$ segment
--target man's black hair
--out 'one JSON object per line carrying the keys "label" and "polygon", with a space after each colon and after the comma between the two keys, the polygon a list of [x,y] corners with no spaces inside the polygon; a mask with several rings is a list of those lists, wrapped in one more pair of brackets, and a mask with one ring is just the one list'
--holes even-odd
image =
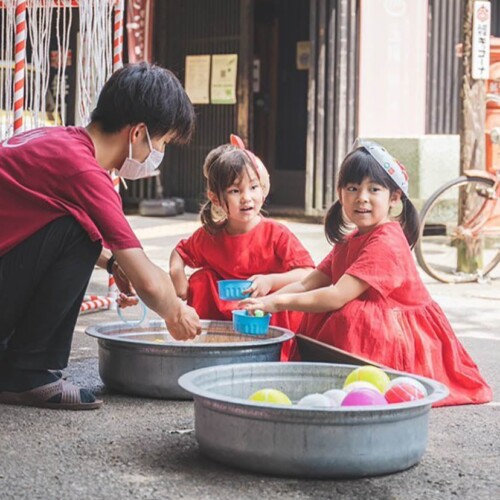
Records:
{"label": "man's black hair", "polygon": [[91,115],[91,122],[98,122],[105,133],[114,133],[126,126],[141,123],[145,123],[151,136],[156,137],[165,135],[168,131],[172,133],[172,142],[179,143],[185,143],[189,141],[194,129],[195,116],[193,107],[179,80],[171,71],[145,62],[127,65],[115,72],[105,84],[99,96],[97,104]]}

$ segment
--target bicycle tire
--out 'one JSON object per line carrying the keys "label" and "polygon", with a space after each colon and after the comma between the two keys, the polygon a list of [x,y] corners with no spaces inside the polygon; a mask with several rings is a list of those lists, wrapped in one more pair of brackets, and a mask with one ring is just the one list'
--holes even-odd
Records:
{"label": "bicycle tire", "polygon": [[415,250],[417,261],[423,270],[430,276],[441,282],[448,283],[468,283],[476,281],[480,278],[488,275],[500,261],[500,228],[496,232],[489,232],[486,236],[483,231],[474,240],[475,244],[479,244],[484,250],[484,261],[479,263],[477,269],[468,272],[458,271],[458,245],[457,229],[464,228],[458,222],[458,204],[460,189],[466,189],[470,207],[467,220],[471,221],[480,216],[480,210],[488,200],[486,193],[490,192],[494,184],[493,180],[480,177],[472,177],[462,176],[448,182],[431,195],[421,210],[420,219],[420,234]]}

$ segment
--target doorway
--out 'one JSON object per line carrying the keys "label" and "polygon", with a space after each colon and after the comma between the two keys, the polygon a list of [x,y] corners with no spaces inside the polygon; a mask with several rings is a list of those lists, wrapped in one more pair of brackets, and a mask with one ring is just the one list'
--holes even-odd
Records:
{"label": "doorway", "polygon": [[308,55],[309,39],[309,0],[254,0],[254,50],[253,73],[253,146],[255,151],[267,166],[271,177],[271,190],[268,200],[271,207],[304,207],[305,199],[306,146],[307,128]]}

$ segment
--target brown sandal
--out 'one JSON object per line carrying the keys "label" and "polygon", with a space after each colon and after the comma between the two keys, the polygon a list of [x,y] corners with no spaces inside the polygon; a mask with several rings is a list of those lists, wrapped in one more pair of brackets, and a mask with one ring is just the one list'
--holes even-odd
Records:
{"label": "brown sandal", "polygon": [[[6,404],[55,409],[78,410],[88,410],[100,408],[102,405],[102,400],[96,400],[90,403],[81,402],[80,392],[80,388],[62,378],[56,381],[24,392],[0,392],[0,404]],[[50,402],[49,400],[57,395],[61,395],[61,402]]]}

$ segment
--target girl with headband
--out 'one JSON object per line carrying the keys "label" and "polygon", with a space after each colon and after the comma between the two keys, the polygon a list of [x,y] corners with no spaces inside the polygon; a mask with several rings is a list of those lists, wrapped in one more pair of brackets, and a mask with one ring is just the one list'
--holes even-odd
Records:
{"label": "girl with headband", "polygon": [[[208,154],[203,167],[204,175],[207,181],[207,200],[200,213],[202,225],[192,236],[181,241],[172,253],[170,260],[170,272],[178,296],[188,301],[202,319],[229,320],[236,305],[234,301],[227,302],[219,299],[217,280],[236,279],[251,280],[253,285],[246,292],[252,297],[262,297],[304,277],[314,268],[314,263],[306,249],[286,227],[261,215],[261,209],[270,187],[269,176],[263,162],[247,149],[239,137],[232,135],[230,144],[219,146]],[[303,313],[284,311],[272,316],[270,324],[296,330]],[[185,265],[198,270],[188,280],[185,273]]]}
{"label": "girl with headband", "polygon": [[[482,378],[477,367],[455,335],[442,309],[432,300],[419,275],[411,252],[418,235],[418,215],[408,196],[408,176],[404,167],[377,143],[362,141],[343,161],[338,178],[338,199],[328,211],[325,222],[326,237],[335,246],[318,267],[301,281],[290,285],[268,296],[245,300],[239,305],[250,310],[260,309],[272,313],[289,310],[306,312],[298,332],[351,353],[371,360],[387,367],[433,378],[447,385],[450,392],[449,396],[437,405],[452,405],[489,402],[492,398],[491,389]],[[393,218],[390,213],[399,205],[401,209],[397,217]]]}

